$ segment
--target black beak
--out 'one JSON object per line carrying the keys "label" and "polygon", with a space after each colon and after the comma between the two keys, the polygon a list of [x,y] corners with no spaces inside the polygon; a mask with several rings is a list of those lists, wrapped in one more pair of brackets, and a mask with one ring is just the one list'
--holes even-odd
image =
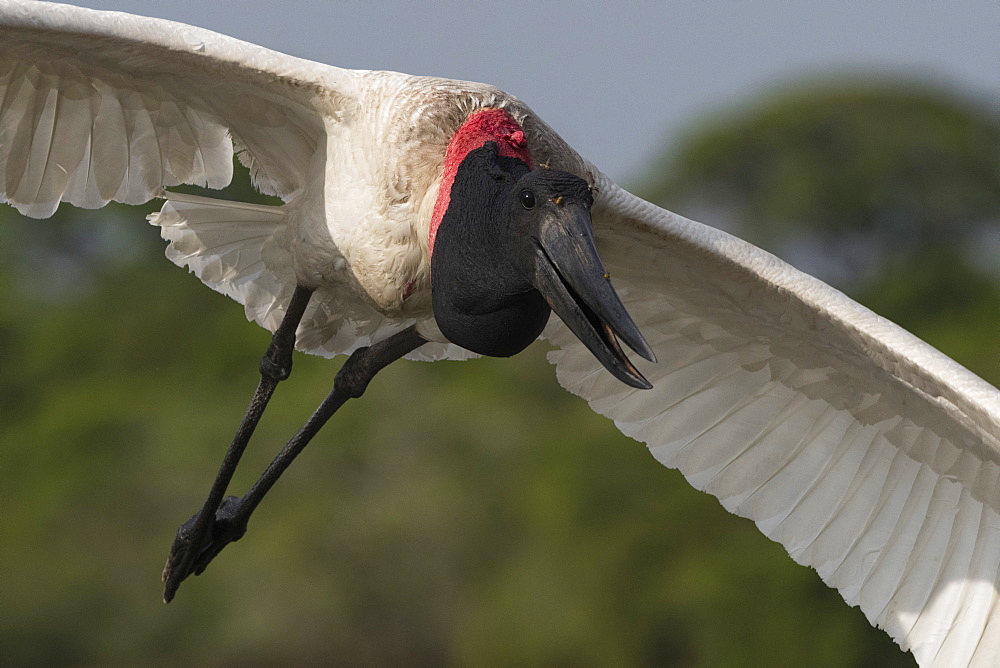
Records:
{"label": "black beak", "polygon": [[614,290],[597,252],[588,208],[570,203],[550,211],[534,234],[533,283],[552,309],[616,379],[636,388],[649,390],[652,386],[632,364],[621,348],[618,339],[645,359],[656,363],[655,356]]}

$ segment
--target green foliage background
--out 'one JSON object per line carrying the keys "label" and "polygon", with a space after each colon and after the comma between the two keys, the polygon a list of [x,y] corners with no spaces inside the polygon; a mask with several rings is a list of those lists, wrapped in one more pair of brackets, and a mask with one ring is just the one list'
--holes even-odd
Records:
{"label": "green foliage background", "polygon": [[[557,385],[540,344],[512,360],[395,364],[378,377],[362,400],[349,403],[289,470],[254,517],[246,538],[225,550],[203,576],[186,581],[171,606],[161,604],[159,573],[177,526],[198,509],[256,382],[256,364],[268,341],[267,332],[246,323],[240,307],[164,261],[156,230],[140,224],[144,210],[112,207],[93,213],[64,208],[55,221],[25,221],[5,207],[0,232],[0,641],[3,664],[199,663],[610,664],[718,665],[892,665],[912,662],[891,641],[747,521],[728,515],[714,499],[697,491]],[[996,274],[967,261],[963,245],[896,254],[854,289],[855,295],[948,352],[994,383],[1000,382],[995,342],[1000,306]],[[293,377],[280,387],[236,478],[235,491],[242,492],[326,393],[340,362],[297,355]],[[665,180],[696,172],[683,146],[657,171]],[[763,181],[764,188],[797,190],[791,173]],[[669,205],[673,189],[656,186],[648,194]],[[688,191],[711,192],[709,178],[687,187]],[[245,181],[230,194],[246,198]],[[767,227],[763,243],[781,235]]]}

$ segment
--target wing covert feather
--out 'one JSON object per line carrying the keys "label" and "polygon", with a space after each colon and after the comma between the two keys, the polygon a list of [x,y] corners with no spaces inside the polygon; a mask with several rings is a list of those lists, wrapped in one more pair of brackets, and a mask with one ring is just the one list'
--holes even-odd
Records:
{"label": "wing covert feather", "polygon": [[834,290],[747,243],[665,211],[627,193],[599,173],[593,220],[602,258],[623,301],[660,360],[656,366],[637,359],[638,368],[655,386],[651,391],[635,390],[616,382],[561,323],[553,319],[545,336],[559,348],[550,354],[561,385],[587,399],[595,411],[614,419],[620,431],[647,444],[658,461],[680,470],[696,488],[715,494],[728,510],[754,520],[766,535],[783,544],[796,561],[814,567],[822,578],[924,664],[993,663],[1000,632],[997,609],[1000,554],[1000,392],[925,343]]}

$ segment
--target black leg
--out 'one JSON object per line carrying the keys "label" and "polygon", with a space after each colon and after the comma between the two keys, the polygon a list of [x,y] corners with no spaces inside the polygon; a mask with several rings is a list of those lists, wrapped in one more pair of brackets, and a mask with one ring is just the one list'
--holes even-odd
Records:
{"label": "black leg", "polygon": [[260,363],[260,381],[229,447],[205,503],[197,515],[179,528],[163,572],[165,602],[170,602],[180,583],[194,567],[194,563],[204,546],[209,541],[216,513],[223,501],[223,497],[243,453],[278,383],[290,376],[296,332],[312,293],[308,288],[296,287],[284,317]]}
{"label": "black leg", "polygon": [[[358,349],[348,359],[335,377],[333,389],[309,419],[280,452],[243,498],[227,497],[219,505],[213,521],[209,525],[211,536],[206,536],[202,549],[191,559],[186,572],[178,576],[172,588],[165,588],[164,598],[168,603],[182,580],[190,574],[201,574],[214,557],[228,544],[237,540],[245,534],[249,518],[266,494],[295,458],[328,420],[348,399],[360,397],[373,377],[384,367],[425,343],[413,326],[369,347]],[[200,514],[190,520],[178,533],[178,540],[185,527],[195,524],[202,518]],[[167,568],[171,568],[169,560]]]}

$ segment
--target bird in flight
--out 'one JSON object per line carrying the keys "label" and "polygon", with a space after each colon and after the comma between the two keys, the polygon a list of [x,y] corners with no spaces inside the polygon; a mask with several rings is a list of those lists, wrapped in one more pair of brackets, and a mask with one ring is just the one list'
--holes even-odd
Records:
{"label": "bird in flight", "polygon": [[[995,664],[1000,656],[1000,392],[944,355],[824,284],[750,244],[647,203],[620,188],[568,145],[521,101],[489,85],[379,71],[349,70],[306,61],[198,28],[162,20],[39,2],[2,0],[0,12],[0,197],[26,216],[48,218],[63,201],[82,207],[164,200],[149,222],[159,227],[170,259],[244,306],[247,316],[274,334],[260,364],[261,378],[203,507],[177,531],[164,572],[165,600],[246,530],[249,517],[282,472],[340,406],[361,394],[380,369],[400,358],[432,360],[514,355],[541,337],[551,343],[558,381],[688,479],[780,543],[924,664]],[[292,349],[324,356],[349,355],[330,393],[243,497],[225,496],[231,477],[276,386],[292,372]],[[267,206],[176,193],[166,189],[184,183],[223,189],[232,179],[234,154],[249,169],[256,188],[284,202]]]}

